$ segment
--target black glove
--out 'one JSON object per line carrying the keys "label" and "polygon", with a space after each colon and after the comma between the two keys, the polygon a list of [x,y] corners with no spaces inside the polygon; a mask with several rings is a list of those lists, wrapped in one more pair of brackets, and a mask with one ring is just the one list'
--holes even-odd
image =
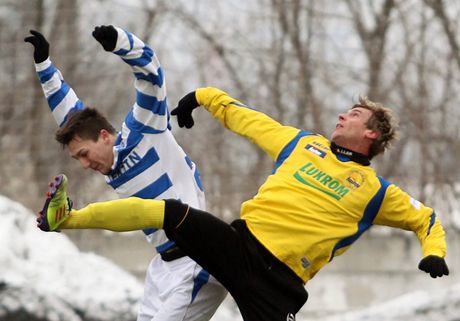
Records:
{"label": "black glove", "polygon": [[194,121],[192,115],[192,110],[200,106],[197,101],[195,91],[193,91],[184,96],[179,102],[177,107],[171,111],[171,115],[176,115],[179,127],[183,127],[190,128],[194,126]]}
{"label": "black glove", "polygon": [[116,45],[118,34],[117,30],[111,25],[107,26],[103,25],[101,26],[97,26],[92,33],[92,36],[103,46],[104,50],[108,51],[110,52],[114,50]]}
{"label": "black glove", "polygon": [[437,256],[433,255],[429,255],[421,260],[418,266],[419,269],[427,273],[429,273],[432,278],[441,277],[444,275],[449,275],[449,271],[446,263],[444,259],[444,258]]}
{"label": "black glove", "polygon": [[40,63],[46,60],[49,56],[49,44],[45,37],[39,32],[34,30],[30,30],[31,36],[25,37],[23,41],[31,43],[34,47],[34,59],[35,63]]}

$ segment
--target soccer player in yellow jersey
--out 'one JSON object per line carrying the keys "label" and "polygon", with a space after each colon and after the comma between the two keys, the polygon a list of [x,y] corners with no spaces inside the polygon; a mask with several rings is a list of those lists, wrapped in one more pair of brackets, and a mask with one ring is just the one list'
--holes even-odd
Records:
{"label": "soccer player in yellow jersey", "polygon": [[445,261],[446,250],[445,233],[435,212],[377,174],[369,165],[373,157],[384,152],[396,135],[395,123],[388,109],[365,98],[340,115],[330,141],[323,136],[280,124],[266,115],[248,107],[224,92],[214,88],[200,88],[182,98],[172,114],[177,116],[179,127],[193,127],[192,110],[201,105],[227,128],[248,139],[261,148],[275,161],[275,167],[255,197],[241,204],[241,218],[228,224],[207,213],[190,207],[176,200],[144,200],[133,198],[92,204],[80,210],[70,209],[62,174],[52,189],[39,218],[49,230],[80,228],[98,228],[122,231],[149,228],[163,228],[170,239],[176,242],[183,251],[216,277],[231,292],[245,321],[276,321],[295,320],[295,315],[309,297],[303,285],[336,256],[343,254],[372,224],[383,225],[414,231],[420,242],[423,256],[418,267],[435,278],[450,274]]}

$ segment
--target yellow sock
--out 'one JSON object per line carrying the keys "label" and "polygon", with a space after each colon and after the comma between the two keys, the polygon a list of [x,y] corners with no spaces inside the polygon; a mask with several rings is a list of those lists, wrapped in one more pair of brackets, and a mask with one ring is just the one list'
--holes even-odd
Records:
{"label": "yellow sock", "polygon": [[135,197],[130,198],[94,203],[87,206],[79,210],[72,210],[69,218],[60,225],[58,229],[103,229],[120,232],[138,230],[149,228],[163,228],[165,203],[163,200],[159,200],[143,199]]}

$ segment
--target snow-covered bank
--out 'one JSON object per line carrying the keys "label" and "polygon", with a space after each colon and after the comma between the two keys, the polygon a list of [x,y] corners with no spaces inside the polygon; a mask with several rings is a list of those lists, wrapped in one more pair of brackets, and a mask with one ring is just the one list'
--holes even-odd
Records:
{"label": "snow-covered bank", "polygon": [[22,311],[31,315],[35,315],[47,320],[134,320],[136,315],[138,301],[142,294],[142,285],[131,275],[104,258],[90,253],[81,253],[65,235],[60,233],[43,233],[36,228],[34,215],[20,204],[0,196],[0,281],[3,285],[0,295],[0,318]]}
{"label": "snow-covered bank", "polygon": [[433,291],[419,291],[406,294],[389,301],[358,311],[323,318],[322,321],[417,321],[460,321],[460,282],[444,289]]}

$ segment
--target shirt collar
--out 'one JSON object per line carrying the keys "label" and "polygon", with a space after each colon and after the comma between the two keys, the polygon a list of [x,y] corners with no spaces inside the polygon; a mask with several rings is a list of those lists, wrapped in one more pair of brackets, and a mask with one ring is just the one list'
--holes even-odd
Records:
{"label": "shirt collar", "polygon": [[333,142],[331,142],[331,150],[335,155],[339,156],[343,156],[354,162],[361,164],[365,166],[369,166],[370,165],[370,161],[369,157],[365,155],[348,149],[340,146],[336,144]]}

